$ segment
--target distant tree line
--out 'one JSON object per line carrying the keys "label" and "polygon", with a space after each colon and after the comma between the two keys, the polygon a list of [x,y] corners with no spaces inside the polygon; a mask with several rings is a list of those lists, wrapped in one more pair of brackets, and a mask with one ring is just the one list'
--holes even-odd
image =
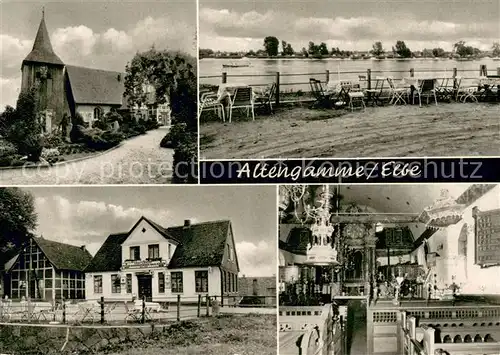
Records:
{"label": "distant tree line", "polygon": [[[325,42],[317,44],[311,40],[308,44],[308,48],[304,47],[298,52],[294,50],[291,44],[284,40],[280,40],[274,36],[266,36],[263,42],[263,48],[257,51],[251,50],[244,54],[250,56],[266,56],[270,57],[283,56],[293,56],[297,55],[303,57],[320,58],[328,56],[344,57],[348,57],[354,54],[354,51],[342,50],[337,47],[329,50]],[[376,57],[380,57],[392,53],[392,56],[402,58],[410,58],[415,56],[416,52],[412,51],[403,40],[397,40],[395,44],[387,54],[381,41],[376,41],[369,52]],[[476,47],[468,46],[463,40],[453,44],[451,55],[462,57],[467,57],[478,56],[483,53]],[[446,52],[443,48],[438,47],[430,49],[425,49],[419,52],[422,57],[433,57],[437,58],[450,56],[450,53]],[[211,57],[215,55],[214,51],[210,49],[199,49],[200,58]],[[494,42],[492,48],[492,55],[496,57],[500,56],[500,42]],[[224,56],[241,56],[242,52],[223,52]]]}

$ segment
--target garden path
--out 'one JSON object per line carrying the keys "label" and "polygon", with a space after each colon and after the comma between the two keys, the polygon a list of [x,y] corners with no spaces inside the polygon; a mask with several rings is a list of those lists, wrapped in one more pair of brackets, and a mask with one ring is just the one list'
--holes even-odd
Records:
{"label": "garden path", "polygon": [[65,184],[154,184],[169,183],[172,175],[173,150],[160,147],[160,142],[169,130],[166,126],[150,131],[145,134],[125,141],[118,148],[88,159],[48,167],[9,169],[0,169],[0,185],[42,185]]}

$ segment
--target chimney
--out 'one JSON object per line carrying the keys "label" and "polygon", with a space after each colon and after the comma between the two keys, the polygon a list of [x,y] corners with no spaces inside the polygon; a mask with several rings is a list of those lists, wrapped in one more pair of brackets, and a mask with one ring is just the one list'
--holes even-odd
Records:
{"label": "chimney", "polygon": [[83,246],[80,246],[80,249],[84,251],[86,250],[86,246],[85,245],[81,245]]}
{"label": "chimney", "polygon": [[185,221],[184,219],[184,227],[190,227],[191,225],[191,221],[190,219],[186,219]]}

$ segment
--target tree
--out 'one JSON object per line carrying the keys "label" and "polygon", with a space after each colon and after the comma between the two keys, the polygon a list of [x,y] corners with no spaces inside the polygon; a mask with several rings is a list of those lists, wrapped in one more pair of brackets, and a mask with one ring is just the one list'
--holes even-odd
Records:
{"label": "tree", "polygon": [[200,59],[213,56],[214,55],[214,51],[211,49],[204,49],[200,48],[199,51],[199,57]]}
{"label": "tree", "polygon": [[0,113],[0,136],[5,137],[8,133],[9,129],[16,120],[16,114],[17,116],[16,109],[9,105],[7,105],[4,112]]}
{"label": "tree", "polygon": [[411,50],[407,47],[404,41],[402,41],[398,40],[395,46],[394,48],[393,46],[393,52],[397,54],[399,57],[406,58],[410,58],[412,54]]}
{"label": "tree", "polygon": [[281,45],[282,43],[282,53],[281,53],[284,57],[286,54],[287,42],[283,40],[282,39]]}
{"label": "tree", "polygon": [[35,209],[33,196],[26,192],[18,188],[0,188],[0,261],[2,265],[6,262],[5,258],[11,251],[16,250],[25,244],[33,234],[37,224],[37,215]]}
{"label": "tree", "polygon": [[499,57],[500,55],[500,42],[494,42],[492,46],[492,55],[495,57]]}
{"label": "tree", "polygon": [[[164,104],[169,97],[173,126],[171,130],[178,133],[170,137],[174,148],[174,182],[188,182],[193,183],[197,182],[197,93],[196,58],[182,52],[160,51],[152,48],[144,53],[137,53],[132,60],[126,67],[125,86],[125,95],[128,99],[129,105],[141,105],[147,102],[147,94],[144,89],[149,86],[154,88],[156,105]],[[181,166],[187,169],[187,176],[185,170],[178,170]],[[174,129],[174,126],[182,126],[182,129]]]}
{"label": "tree", "polygon": [[424,49],[422,52],[422,56],[425,58],[435,57],[434,56],[433,50],[429,49]]}
{"label": "tree", "polygon": [[310,41],[308,45],[308,54],[311,55],[316,55],[318,51],[318,47],[314,42]]}
{"label": "tree", "polygon": [[36,90],[33,88],[21,92],[18,98],[15,111],[10,107],[5,118],[7,122],[4,131],[6,140],[15,145],[19,154],[27,156],[28,161],[39,161],[43,149],[41,135],[41,124],[38,117]]}
{"label": "tree", "polygon": [[318,50],[319,55],[323,56],[324,55],[328,55],[329,53],[326,43],[323,42],[319,45]]}
{"label": "tree", "polygon": [[307,58],[308,56],[309,58],[309,54],[306,48],[304,46],[301,51],[302,55]]}
{"label": "tree", "polygon": [[378,41],[373,44],[371,52],[373,55],[378,56],[383,55],[385,52],[383,48],[382,43],[379,41]]}
{"label": "tree", "polygon": [[445,52],[444,49],[440,48],[434,48],[433,50],[432,48],[432,53],[434,57],[443,57],[445,56]]}
{"label": "tree", "polygon": [[266,36],[264,40],[264,48],[268,56],[277,56],[278,54],[279,42],[278,38],[277,38],[273,36]]}

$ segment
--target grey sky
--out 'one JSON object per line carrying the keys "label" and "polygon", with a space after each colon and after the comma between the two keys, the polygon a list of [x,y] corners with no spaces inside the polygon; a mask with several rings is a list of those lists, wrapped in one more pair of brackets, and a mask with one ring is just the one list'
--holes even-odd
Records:
{"label": "grey sky", "polygon": [[382,41],[387,50],[398,40],[404,40],[413,49],[429,48],[438,45],[450,51],[453,43],[463,40],[482,49],[490,49],[493,42],[500,40],[500,2],[496,0],[444,0],[398,1],[394,0],[288,1],[265,1],[261,0],[245,1],[228,1],[200,0],[200,47],[224,50],[244,50],[261,48],[264,37],[270,35],[286,40],[299,49],[307,45],[310,40],[318,43],[323,41],[332,46],[353,50],[369,50],[373,41]]}
{"label": "grey sky", "polygon": [[49,2],[37,1],[0,1],[0,111],[6,104],[15,105],[20,85],[20,70],[22,61],[31,50],[41,17],[42,7],[45,7],[45,18],[52,44],[57,55],[67,64],[121,71],[136,52],[148,49],[153,45],[159,49],[181,50],[192,55],[196,55],[196,0],[133,1],[91,1],[87,2],[71,0]]}
{"label": "grey sky", "polygon": [[49,239],[77,245],[88,244],[90,252],[94,254],[110,233],[127,232],[142,215],[166,227],[180,225],[187,219],[197,222],[226,219],[231,220],[242,274],[254,276],[272,276],[276,269],[276,190],[275,186],[201,187],[117,187],[42,187],[24,188],[34,194],[39,221],[37,234]]}

